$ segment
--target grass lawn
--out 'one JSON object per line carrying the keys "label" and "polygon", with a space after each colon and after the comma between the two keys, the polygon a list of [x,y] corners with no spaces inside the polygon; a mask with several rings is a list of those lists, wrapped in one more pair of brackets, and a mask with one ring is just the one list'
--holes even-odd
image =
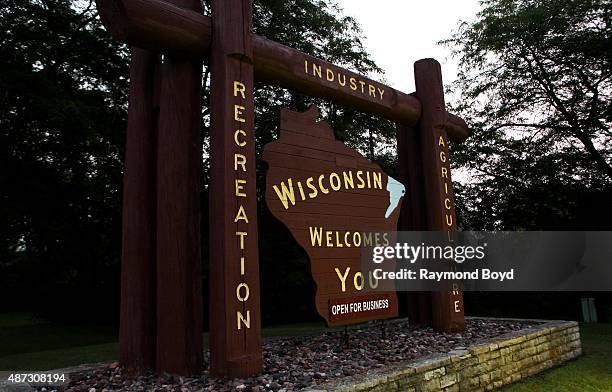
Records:
{"label": "grass lawn", "polygon": [[[47,370],[78,365],[86,363],[109,362],[116,360],[118,356],[117,331],[107,328],[62,326],[33,320],[32,315],[23,313],[14,313],[10,314],[0,314],[0,371],[9,370]],[[313,323],[296,324],[285,326],[275,326],[263,329],[262,333],[264,337],[301,335],[323,331],[325,327],[322,323]],[[208,334],[204,333],[204,345],[208,345]]]}
{"label": "grass lawn", "polygon": [[565,365],[545,372],[518,383],[509,386],[503,389],[504,392],[521,392],[544,391],[566,392],[573,391],[612,391],[612,324],[580,324],[583,349],[583,356]]}
{"label": "grass lawn", "polygon": [[[30,314],[0,314],[0,370],[45,370],[82,364],[116,360],[117,356],[116,332],[105,328],[68,327],[33,321]],[[581,330],[584,355],[577,360],[524,381],[505,388],[505,392],[558,391],[612,391],[612,324],[581,324]],[[264,337],[302,335],[321,331],[325,329],[321,322],[264,328],[263,333]],[[204,333],[204,343],[208,343],[208,336]]]}

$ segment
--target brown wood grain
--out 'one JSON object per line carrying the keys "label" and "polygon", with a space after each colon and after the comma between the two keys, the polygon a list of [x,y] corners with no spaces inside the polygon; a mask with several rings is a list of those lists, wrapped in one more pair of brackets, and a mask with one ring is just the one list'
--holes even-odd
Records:
{"label": "brown wood grain", "polygon": [[[454,199],[450,171],[448,144],[448,138],[445,127],[448,118],[446,114],[440,64],[434,59],[424,59],[416,62],[414,66],[415,73],[416,95],[422,104],[423,112],[418,126],[419,130],[424,181],[424,196],[427,214],[426,219],[428,230],[448,232],[452,240],[452,233],[457,230]],[[465,327],[462,292],[458,291],[448,292],[438,292],[432,293],[432,324],[435,329],[443,331],[462,331]],[[441,160],[442,153],[445,157],[445,161]],[[443,171],[447,173],[446,177],[442,175]]]}
{"label": "brown wood grain", "polygon": [[[418,129],[401,123],[396,123],[398,166],[400,180],[409,189],[413,190],[403,204],[398,225],[398,231],[427,231],[426,215],[427,207],[424,199],[423,188],[424,179],[421,152],[421,144]],[[431,292],[403,292],[397,295],[404,296],[407,308],[406,312],[412,325],[431,326]]]}
{"label": "brown wood grain", "polygon": [[[202,329],[201,256],[200,225],[200,186],[202,147],[200,131],[201,121],[200,93],[202,61],[182,59],[166,55],[162,67],[161,79],[157,174],[157,350],[156,371],[182,375],[195,375],[201,373],[203,356]],[[177,4],[190,7],[201,12],[199,0],[172,0]]]}
{"label": "brown wood grain", "polygon": [[[211,65],[211,126],[210,245],[210,335],[211,373],[216,376],[227,377],[249,377],[262,371],[261,324],[256,195],[253,78],[251,35],[249,28],[251,24],[251,0],[212,0],[213,34]],[[237,296],[237,287],[241,284],[248,285],[250,295],[246,301],[240,301]],[[238,323],[238,312],[244,316],[250,315],[250,326]],[[248,221],[240,220],[235,222],[240,206],[244,208]],[[240,154],[246,158],[244,166],[235,166],[235,154]],[[244,96],[234,90],[234,82],[245,84]],[[246,181],[239,193],[246,195],[238,197],[235,180]],[[237,232],[247,232],[242,250]],[[239,105],[243,108],[238,118],[246,120],[242,122],[236,120],[235,105]],[[243,131],[239,139],[241,146],[236,144],[234,137],[236,130]],[[241,270],[241,258],[244,258],[244,274]]]}
{"label": "brown wood grain", "polygon": [[[415,97],[370,79],[260,36],[254,35],[252,39],[253,43],[253,61],[256,78],[317,97],[333,99],[340,103],[396,121],[409,125],[414,125],[418,122],[421,112],[421,104]],[[183,8],[177,7],[160,0],[97,0],[98,9],[105,26],[116,39],[140,47],[190,58],[201,58],[210,53],[212,36],[212,22],[210,17]],[[374,99],[371,95],[362,93],[360,88],[354,90],[305,73],[303,69],[305,60],[320,65],[323,69],[330,68],[335,74],[339,72],[385,90],[382,100]],[[445,126],[451,140],[462,141],[470,134],[465,121],[449,113]]]}
{"label": "brown wood grain", "polygon": [[131,48],[130,85],[126,142],[123,205],[120,324],[119,353],[120,366],[126,374],[136,374],[155,368],[155,321],[156,279],[155,275],[156,185],[157,110],[154,100],[154,92],[159,61],[158,55],[139,48]]}
{"label": "brown wood grain", "polygon": [[[287,226],[298,243],[305,249],[309,256],[311,273],[316,284],[315,303],[318,312],[330,326],[351,324],[379,318],[388,318],[397,316],[397,299],[394,286],[378,287],[379,291],[369,290],[369,271],[361,271],[362,246],[356,246],[352,236],[357,232],[363,244],[366,235],[371,235],[374,242],[376,235],[367,233],[395,231],[400,210],[401,200],[389,218],[384,217],[389,204],[389,193],[386,189],[388,178],[377,165],[369,161],[358,152],[335,140],[333,132],[327,123],[315,121],[319,111],[314,106],[304,114],[282,109],[281,114],[280,138],[264,147],[263,159],[269,166],[266,178],[266,202],[272,214]],[[382,296],[390,301],[387,308],[369,312],[355,312],[339,315],[330,314],[330,304],[379,298]],[[318,178],[322,174],[327,176],[329,194],[321,193],[312,199],[307,195],[302,199],[297,183],[301,183],[307,193],[306,183],[309,177]],[[285,207],[274,190],[274,186],[280,187],[283,181],[287,186],[289,177],[296,192],[296,204]],[[357,171],[373,173],[380,173],[381,183],[374,189],[373,175],[370,175],[370,188],[367,187],[367,176],[363,174],[365,188],[357,188]],[[333,173],[337,173],[342,183],[342,189],[332,190],[329,176]],[[311,230],[320,230],[323,235],[321,246],[312,243]],[[348,269],[347,280],[343,292],[336,268],[344,275]],[[353,176],[354,188],[344,180],[344,172]],[[328,243],[326,231],[333,231],[333,241]],[[378,245],[386,245],[381,233]],[[360,272],[362,277],[355,278],[354,274]],[[389,244],[394,239],[388,238]],[[357,278],[358,287],[354,286]],[[392,269],[395,265],[386,267]]]}

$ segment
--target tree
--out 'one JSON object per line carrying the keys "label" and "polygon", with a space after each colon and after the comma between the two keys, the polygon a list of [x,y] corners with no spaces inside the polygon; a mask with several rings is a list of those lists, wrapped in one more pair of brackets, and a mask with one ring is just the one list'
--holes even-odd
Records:
{"label": "tree", "polygon": [[[93,1],[76,6],[65,0],[30,1],[2,0],[0,6],[0,185],[1,205],[0,298],[14,306],[31,305],[59,313],[70,308],[112,306],[113,298],[118,298],[114,275],[118,273],[117,261],[120,250],[120,200],[123,135],[125,127],[125,104],[127,97],[127,57],[124,47],[112,41],[97,19]],[[89,299],[106,297],[107,301],[85,303]]]}
{"label": "tree", "polygon": [[[472,181],[458,187],[459,212],[465,228],[489,229],[585,227],[600,228],[609,224],[610,213],[603,211],[596,213],[597,203],[605,203],[612,195],[612,52],[612,3],[607,0],[486,0],[475,22],[462,22],[450,39],[443,41],[460,60],[458,80],[452,88],[462,93],[456,109],[471,122],[473,134],[464,145],[455,146],[453,156],[456,168],[464,171]],[[589,226],[584,214],[593,219]]]}

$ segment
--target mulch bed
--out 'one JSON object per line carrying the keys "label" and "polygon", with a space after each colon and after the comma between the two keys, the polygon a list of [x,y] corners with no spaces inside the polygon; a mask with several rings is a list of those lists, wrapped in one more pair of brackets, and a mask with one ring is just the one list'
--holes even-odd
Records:
{"label": "mulch bed", "polygon": [[[263,344],[264,360],[264,372],[260,376],[244,379],[225,380],[209,377],[207,370],[199,378],[186,378],[167,375],[157,376],[151,374],[135,378],[122,377],[121,370],[116,363],[91,371],[71,375],[70,383],[58,389],[46,387],[46,391],[84,391],[88,392],[115,391],[279,391],[298,390],[365,373],[369,370],[387,367],[436,353],[445,353],[455,349],[461,349],[477,343],[482,340],[525,328],[533,323],[484,319],[467,319],[466,331],[460,334],[435,333],[431,328],[415,328],[408,325],[407,321],[390,322],[384,323],[384,332],[381,324],[373,324],[348,331],[349,342],[347,346],[344,331],[336,330],[316,335],[266,339]],[[208,352],[204,360],[208,362]]]}

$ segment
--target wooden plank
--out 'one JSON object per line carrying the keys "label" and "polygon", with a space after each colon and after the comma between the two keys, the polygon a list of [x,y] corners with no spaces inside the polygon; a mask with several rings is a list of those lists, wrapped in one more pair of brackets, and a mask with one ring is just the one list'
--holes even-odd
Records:
{"label": "wooden plank", "polygon": [[[453,190],[449,162],[448,137],[445,130],[446,116],[441,70],[438,62],[432,59],[424,59],[416,62],[414,66],[416,87],[416,95],[422,103],[423,112],[418,126],[421,145],[422,162],[424,177],[424,192],[427,209],[427,229],[433,231],[443,231],[448,233],[449,239],[453,240],[453,232],[457,230]],[[438,292],[432,293],[432,324],[435,329],[442,331],[463,331],[465,325],[462,293],[458,289],[451,292]]]}
{"label": "wooden plank", "polygon": [[[157,371],[181,375],[196,375],[201,373],[203,356],[202,331],[201,254],[200,227],[200,186],[202,147],[201,140],[201,113],[200,98],[202,61],[186,60],[166,55],[162,67],[158,147],[157,216]],[[201,12],[199,0],[174,0],[179,6],[189,6]]]}
{"label": "wooden plank", "polygon": [[[414,125],[418,122],[421,112],[421,103],[411,94],[407,94],[370,79],[283,45],[255,35],[253,39],[253,62],[257,78],[317,97],[335,100],[340,103],[396,121],[409,125]],[[212,35],[212,22],[210,17],[157,0],[97,0],[98,9],[105,26],[116,39],[137,46],[167,53],[172,53],[191,58],[201,58],[210,52]],[[464,141],[470,133],[464,120],[448,113],[445,127],[451,140]],[[333,74],[343,74],[349,79],[345,86],[341,86],[336,78],[332,81],[327,80],[327,68]],[[385,91],[380,99],[370,94],[369,85]],[[321,67],[321,77],[312,73],[312,63]],[[355,78],[355,89],[351,88],[350,77]],[[310,65],[310,72],[305,72],[305,62]]]}
{"label": "wooden plank", "polygon": [[211,126],[210,245],[210,332],[211,374],[222,377],[247,377],[262,372],[261,328],[256,195],[253,81],[251,22],[251,0],[212,0],[213,34],[211,65]]}
{"label": "wooden plank", "polygon": [[156,166],[157,114],[153,100],[156,81],[156,72],[159,62],[158,55],[135,47],[131,48],[130,85],[126,142],[123,202],[122,257],[121,270],[121,290],[119,360],[124,373],[134,375],[155,368],[155,298],[156,280],[155,276],[156,184]]}

